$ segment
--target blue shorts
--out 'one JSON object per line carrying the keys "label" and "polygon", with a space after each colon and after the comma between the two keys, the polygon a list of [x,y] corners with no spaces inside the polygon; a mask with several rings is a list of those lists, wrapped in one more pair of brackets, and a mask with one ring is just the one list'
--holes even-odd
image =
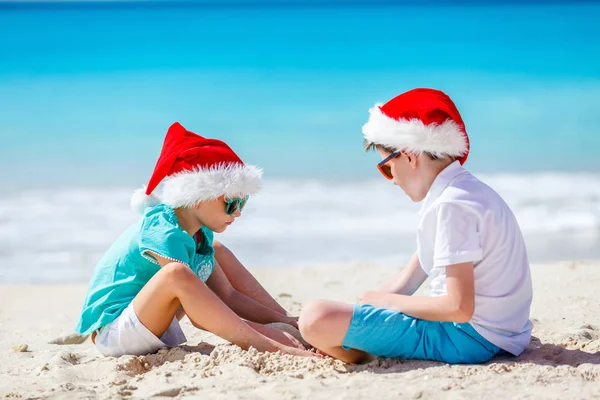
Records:
{"label": "blue shorts", "polygon": [[374,307],[370,305],[355,305],[352,320],[343,343],[345,349],[357,349],[376,356],[391,357],[400,357],[406,359],[416,359],[440,361],[453,364],[458,363],[479,363],[486,362],[502,350],[485,339],[468,323],[460,323],[429,321],[413,318],[397,311]]}

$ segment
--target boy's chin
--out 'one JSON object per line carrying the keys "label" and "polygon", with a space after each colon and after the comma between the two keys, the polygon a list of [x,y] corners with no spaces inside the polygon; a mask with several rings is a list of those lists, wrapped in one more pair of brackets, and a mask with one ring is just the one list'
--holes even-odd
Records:
{"label": "boy's chin", "polygon": [[407,197],[409,197],[411,201],[416,202],[420,202],[423,200],[424,200],[426,193],[424,194],[419,194],[410,192],[399,186],[398,186],[404,193]]}
{"label": "boy's chin", "polygon": [[424,196],[419,196],[412,194],[406,193],[405,191],[405,194],[409,197],[411,201],[417,203],[417,202],[421,202],[424,198]]}

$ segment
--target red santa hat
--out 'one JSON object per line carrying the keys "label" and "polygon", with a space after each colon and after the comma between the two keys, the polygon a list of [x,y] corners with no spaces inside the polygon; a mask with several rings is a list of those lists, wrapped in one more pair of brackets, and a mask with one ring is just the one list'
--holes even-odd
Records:
{"label": "red santa hat", "polygon": [[404,93],[392,99],[383,105],[379,104],[370,109],[370,117],[368,121],[363,127],[363,134],[367,142],[382,145],[399,150],[403,150],[419,154],[426,152],[436,156],[449,156],[456,157],[463,165],[467,158],[471,147],[464,123],[455,105],[448,95],[438,90],[422,88],[417,88]]}
{"label": "red santa hat", "polygon": [[[262,170],[254,166],[244,164],[241,160],[227,144],[220,140],[205,138],[187,130],[180,124],[176,122],[169,128],[156,166],[147,186],[134,192],[131,201],[131,205],[134,210],[141,212],[147,207],[161,203],[167,204],[174,208],[181,207],[190,207],[202,201],[211,200],[224,196],[228,198],[253,194],[260,191]],[[154,194],[156,187],[162,183],[162,192],[160,196]]]}

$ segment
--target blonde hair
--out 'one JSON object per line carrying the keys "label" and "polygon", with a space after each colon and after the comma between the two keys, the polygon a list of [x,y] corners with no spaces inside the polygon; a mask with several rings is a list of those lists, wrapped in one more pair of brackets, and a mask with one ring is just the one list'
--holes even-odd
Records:
{"label": "blonde hair", "polygon": [[[365,151],[379,150],[384,151],[388,153],[393,153],[399,150],[399,149],[371,142],[365,139],[363,142],[363,147]],[[420,153],[425,155],[429,158],[434,161],[450,159],[450,161],[456,160],[456,157],[450,156],[440,156],[427,152]]]}

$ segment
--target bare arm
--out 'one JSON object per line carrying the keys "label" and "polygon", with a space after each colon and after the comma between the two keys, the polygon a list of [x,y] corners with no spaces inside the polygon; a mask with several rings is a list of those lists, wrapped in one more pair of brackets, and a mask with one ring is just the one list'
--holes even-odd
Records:
{"label": "bare arm", "polygon": [[258,332],[269,338],[278,342],[286,346],[303,350],[306,350],[305,346],[297,339],[289,333],[282,330],[250,321],[245,321],[248,325]]}
{"label": "bare arm", "polygon": [[416,251],[405,267],[390,280],[381,285],[377,291],[385,293],[392,293],[404,295],[412,295],[423,283],[427,279],[427,275],[421,267]]}
{"label": "bare arm", "polygon": [[232,286],[239,292],[270,309],[284,315],[290,316],[290,314],[282,307],[276,301],[262,286],[246,268],[242,264],[233,253],[233,252],[220,242],[215,240],[213,244],[215,252],[215,257]]}
{"label": "bare arm", "polygon": [[207,282],[207,286],[229,307],[241,318],[263,324],[274,322],[286,322],[288,317],[263,305],[235,289],[231,284],[217,260],[215,260],[214,270]]}
{"label": "bare arm", "polygon": [[396,310],[415,318],[433,321],[444,321],[461,323],[470,321],[475,309],[473,262],[467,262],[446,267],[447,281],[447,295],[435,297],[422,297],[376,292],[367,292],[362,296],[360,303]]}
{"label": "bare arm", "polygon": [[136,314],[142,324],[157,336],[161,336],[168,327],[180,306],[183,307],[190,320],[196,327],[207,330],[245,349],[253,347],[260,351],[282,351],[289,354],[312,356],[309,352],[283,345],[269,338],[258,332],[241,319],[208,288],[193,272],[188,265],[172,261],[151,253],[157,260],[161,268],[140,291],[134,299],[133,304]]}

